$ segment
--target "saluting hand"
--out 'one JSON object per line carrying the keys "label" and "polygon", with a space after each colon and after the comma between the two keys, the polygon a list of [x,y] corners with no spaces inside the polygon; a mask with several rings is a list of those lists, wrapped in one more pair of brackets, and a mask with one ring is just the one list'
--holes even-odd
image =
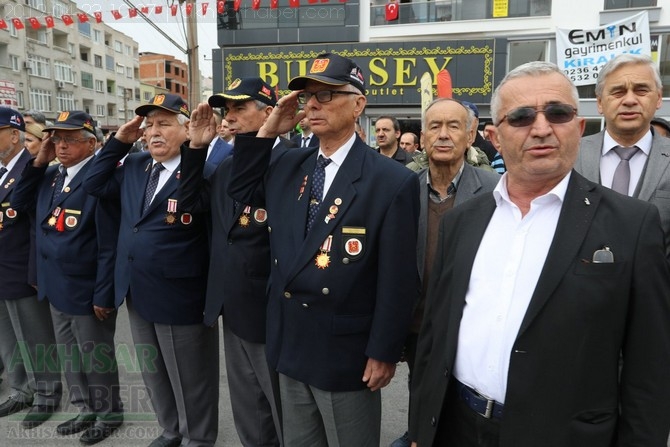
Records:
{"label": "saluting hand", "polygon": [[50,140],[54,132],[49,132],[45,138],[43,138],[42,143],[33,163],[33,166],[37,167],[41,167],[48,166],[50,162],[56,159],[55,144]]}
{"label": "saluting hand", "polygon": [[298,104],[297,95],[302,91],[294,91],[280,99],[270,115],[258,132],[257,136],[267,138],[275,138],[280,135],[288,132],[295,128],[297,124],[305,115],[305,111],[298,111]]}
{"label": "saluting hand", "polygon": [[190,143],[189,148],[203,148],[207,147],[217,134],[217,126],[213,111],[207,102],[202,102],[192,111],[188,128]]}
{"label": "saluting hand", "polygon": [[144,133],[144,129],[140,127],[145,117],[137,115],[132,119],[128,122],[122,125],[115,134],[114,138],[123,143],[127,144],[131,144],[137,141]]}

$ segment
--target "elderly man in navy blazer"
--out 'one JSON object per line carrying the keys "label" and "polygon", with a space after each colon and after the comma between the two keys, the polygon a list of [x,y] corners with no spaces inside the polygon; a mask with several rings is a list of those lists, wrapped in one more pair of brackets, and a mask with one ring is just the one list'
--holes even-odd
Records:
{"label": "elderly man in navy blazer", "polygon": [[[103,205],[83,189],[82,182],[93,161],[96,141],[94,120],[84,111],[68,111],[60,114],[53,125],[45,129],[48,134],[35,158],[29,161],[14,192],[14,206],[16,210],[34,212],[36,220],[36,249],[38,298],[49,301],[60,359],[63,364],[72,404],[79,409],[80,413],[57,427],[58,434],[67,435],[83,431],[80,441],[91,445],[108,437],[123,421],[114,345],[116,316],[112,282],[116,223],[113,204]],[[38,410],[32,419],[34,424],[40,423],[56,409],[48,404],[32,407]],[[61,164],[48,166],[57,156]]]}
{"label": "elderly man in navy blazer", "polygon": [[[0,259],[0,357],[8,367],[7,376],[10,392],[9,398],[0,407],[0,416],[10,415],[32,405],[47,405],[55,408],[61,400],[61,374],[56,360],[54,331],[48,301],[38,301],[35,289],[36,281],[34,248],[33,213],[17,212],[14,207],[13,192],[23,170],[32,155],[23,147],[25,126],[21,113],[7,107],[0,107],[0,169],[0,248],[2,252]],[[36,360],[39,368],[25,367],[31,364],[31,359]]]}
{"label": "elderly man in navy blazer", "polygon": [[[419,197],[418,176],[402,165],[375,152],[357,137],[354,124],[366,105],[364,77],[361,70],[352,60],[326,52],[310,62],[308,73],[289,82],[289,88],[295,91],[282,98],[255,138],[237,136],[230,191],[235,200],[247,203],[258,190],[264,193],[268,216],[272,260],[268,307],[267,358],[279,374],[285,446],[380,446],[381,389],[391,381],[401,353],[413,306],[418,296],[418,274],[415,267],[407,270],[408,260],[415,260]],[[270,163],[271,148],[277,136],[293,128],[306,115],[313,131],[320,139],[320,148],[302,148],[286,151]],[[304,111],[298,111],[299,102],[304,105]]]}
{"label": "elderly man in navy blazer", "polygon": [[[152,361],[142,366],[142,375],[163,433],[151,443],[152,447],[184,445],[210,446],[215,444],[218,430],[218,326],[208,327],[202,324],[208,268],[208,250],[206,226],[207,215],[178,213],[181,147],[188,138],[189,108],[178,95],[162,94],[136,109],[137,116],[121,127],[97,157],[86,179],[84,188],[105,200],[121,199],[121,217],[115,273],[115,288],[117,305],[126,298],[133,337],[140,359],[150,354]],[[119,165],[143,130],[148,143],[148,152],[131,154]]]}

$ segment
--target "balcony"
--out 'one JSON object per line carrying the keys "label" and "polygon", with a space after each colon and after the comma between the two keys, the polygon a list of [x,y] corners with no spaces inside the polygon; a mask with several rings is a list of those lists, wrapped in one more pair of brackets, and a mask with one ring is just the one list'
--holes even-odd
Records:
{"label": "balcony", "polygon": [[398,9],[398,20],[386,21],[386,9],[388,2],[384,0],[371,0],[370,26],[381,26],[399,24],[443,22],[448,21],[478,20],[517,17],[530,17],[549,16],[551,12],[551,0],[509,0],[506,8],[493,9],[493,0],[448,0],[426,1],[406,1],[396,2]]}

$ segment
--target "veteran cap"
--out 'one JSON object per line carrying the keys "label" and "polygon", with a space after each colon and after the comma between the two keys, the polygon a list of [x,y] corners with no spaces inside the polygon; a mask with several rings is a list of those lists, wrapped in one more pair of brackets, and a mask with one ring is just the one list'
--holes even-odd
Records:
{"label": "veteran cap", "polygon": [[60,112],[53,125],[47,127],[42,130],[45,132],[55,130],[78,130],[83,129],[95,134],[95,122],[90,115],[83,111],[63,111],[65,112]]}
{"label": "veteran cap", "polygon": [[7,128],[9,127],[17,129],[21,131],[25,131],[25,122],[23,116],[18,112],[8,107],[0,106],[0,128]]}
{"label": "veteran cap", "polygon": [[324,53],[319,55],[313,60],[309,69],[305,75],[294,78],[288,83],[288,88],[292,90],[300,90],[304,88],[308,80],[313,80],[330,85],[340,86],[350,84],[358,89],[365,95],[365,84],[363,74],[361,68],[354,62],[350,59],[331,53]]}
{"label": "veteran cap", "polygon": [[249,77],[245,78],[238,78],[233,81],[225,91],[209,97],[208,102],[211,107],[224,107],[227,100],[237,101],[258,100],[270,106],[275,106],[277,102],[277,98],[275,92],[271,86],[258,77]]}
{"label": "veteran cap", "polygon": [[664,129],[670,133],[670,123],[666,120],[660,117],[655,117],[651,120],[651,124],[656,124],[664,128]]}
{"label": "veteran cap", "polygon": [[135,113],[140,116],[147,116],[150,111],[156,109],[162,109],[177,114],[181,114],[190,119],[190,112],[187,104],[179,95],[171,94],[158,94],[153,97],[148,104],[141,105],[135,109]]}

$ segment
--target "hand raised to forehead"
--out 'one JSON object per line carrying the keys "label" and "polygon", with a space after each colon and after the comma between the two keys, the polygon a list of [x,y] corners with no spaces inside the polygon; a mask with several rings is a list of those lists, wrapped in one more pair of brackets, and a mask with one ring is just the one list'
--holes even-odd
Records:
{"label": "hand raised to forehead", "polygon": [[212,109],[207,102],[202,102],[192,111],[188,128],[191,148],[198,148],[207,147],[217,134],[217,126],[215,117]]}
{"label": "hand raised to forehead", "polygon": [[298,101],[297,96],[301,91],[292,91],[290,94],[280,99],[270,115],[262,126],[257,135],[258,137],[275,138],[280,135],[288,132],[295,128],[298,122],[305,117],[305,111],[298,111]]}

